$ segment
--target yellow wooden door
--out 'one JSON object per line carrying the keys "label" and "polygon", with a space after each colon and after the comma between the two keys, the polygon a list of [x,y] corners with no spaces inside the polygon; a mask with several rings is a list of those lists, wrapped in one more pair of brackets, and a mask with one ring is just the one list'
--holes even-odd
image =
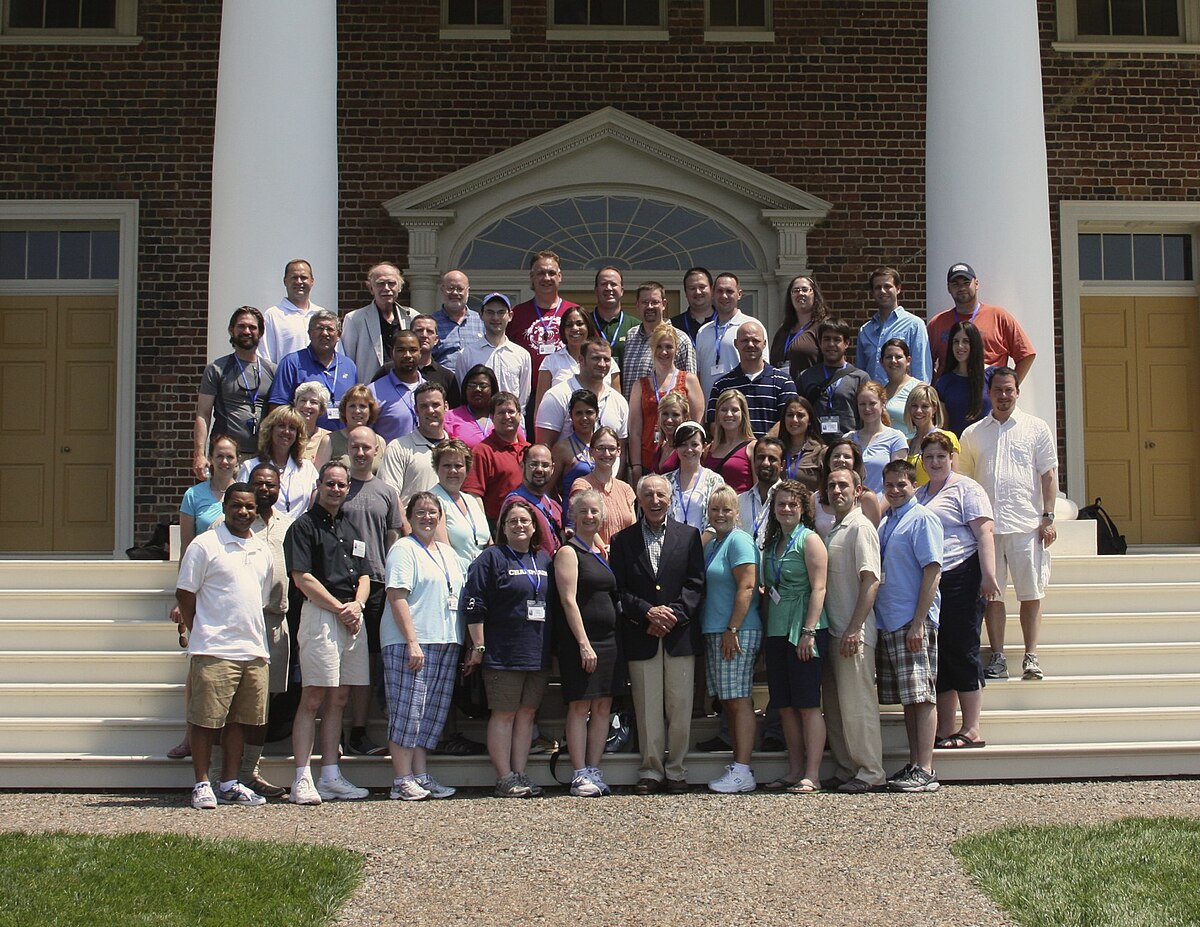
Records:
{"label": "yellow wooden door", "polygon": [[0,441],[5,449],[0,465],[0,551],[111,551],[114,537],[117,328],[115,297],[13,297],[0,298],[0,329],[8,358],[0,368]]}
{"label": "yellow wooden door", "polygon": [[1194,388],[1200,373],[1200,322],[1194,297],[1134,297],[1086,297],[1081,303],[1085,438],[1086,497],[1090,501],[1098,495],[1131,544],[1194,544],[1200,542],[1200,422]]}

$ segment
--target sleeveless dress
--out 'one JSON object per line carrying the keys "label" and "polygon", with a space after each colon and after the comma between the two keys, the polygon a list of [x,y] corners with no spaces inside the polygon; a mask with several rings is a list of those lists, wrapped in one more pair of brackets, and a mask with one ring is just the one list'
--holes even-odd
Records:
{"label": "sleeveless dress", "polygon": [[578,574],[576,599],[588,639],[597,656],[597,668],[590,674],[583,671],[579,650],[579,646],[566,621],[553,569],[551,575],[550,601],[554,623],[553,632],[555,650],[558,657],[563,697],[565,702],[614,696],[624,685],[624,669],[617,632],[616,581],[612,571],[593,554],[572,541],[565,545],[572,549],[578,561]]}
{"label": "sleeveless dress", "polygon": [[654,460],[658,444],[655,440],[658,420],[658,409],[660,401],[671,393],[677,393],[686,398],[686,376],[681,372],[677,371],[672,385],[660,395],[656,392],[655,375],[649,375],[641,378],[641,404],[643,432],[640,437],[642,449],[642,461],[646,472],[652,472],[653,468],[648,465],[650,461]]}

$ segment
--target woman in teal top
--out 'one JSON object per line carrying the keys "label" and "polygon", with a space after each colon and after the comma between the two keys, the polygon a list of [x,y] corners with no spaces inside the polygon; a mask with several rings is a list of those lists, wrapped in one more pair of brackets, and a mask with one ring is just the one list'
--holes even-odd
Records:
{"label": "woman in teal top", "polygon": [[432,491],[442,503],[444,518],[436,529],[436,540],[450,545],[458,556],[464,575],[478,555],[489,546],[491,540],[485,511],[480,498],[461,492],[472,462],[473,453],[462,439],[450,438],[440,442],[432,449],[432,458],[438,477],[438,484]]}
{"label": "woman in teal top", "polygon": [[786,775],[767,784],[766,788],[801,793],[819,792],[819,773],[827,731],[820,706],[823,659],[829,652],[828,622],[823,609],[826,585],[827,554],[823,543],[811,527],[808,490],[798,481],[786,479],[776,486],[764,544],[762,580],[767,621],[766,660],[771,701],[779,709],[788,753],[789,769]]}
{"label": "woman in teal top", "polygon": [[708,694],[719,698],[728,720],[733,749],[733,761],[722,776],[708,783],[710,790],[720,793],[750,792],[756,788],[756,781],[749,766],[756,728],[752,697],[753,670],[762,641],[762,629],[757,592],[758,551],[753,538],[738,527],[739,505],[736,492],[729,485],[722,485],[710,495],[707,508],[708,521],[715,535],[705,546],[706,592],[701,617],[701,629],[705,645]]}

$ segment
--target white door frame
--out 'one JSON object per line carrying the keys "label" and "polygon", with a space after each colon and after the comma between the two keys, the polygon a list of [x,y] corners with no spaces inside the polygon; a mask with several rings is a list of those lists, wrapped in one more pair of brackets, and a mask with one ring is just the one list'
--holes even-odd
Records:
{"label": "white door frame", "polygon": [[119,231],[118,278],[115,284],[84,280],[58,280],[42,281],[0,280],[0,295],[117,295],[117,358],[113,559],[123,557],[125,549],[133,544],[134,520],[134,483],[137,261],[139,204],[137,200],[64,200],[0,200],[0,222],[15,225],[25,222],[49,223],[90,222],[116,223]]}
{"label": "white door frame", "polygon": [[1059,205],[1059,229],[1062,259],[1060,267],[1062,291],[1064,419],[1067,484],[1071,487],[1071,498],[1082,506],[1094,500],[1084,498],[1085,482],[1084,403],[1083,398],[1080,300],[1084,295],[1143,296],[1152,295],[1197,297],[1197,282],[1187,283],[1124,281],[1116,283],[1079,281],[1078,235],[1082,232],[1101,231],[1169,233],[1173,230],[1193,234],[1193,274],[1200,273],[1196,252],[1200,214],[1200,202],[1103,201],[1091,202],[1063,200]]}

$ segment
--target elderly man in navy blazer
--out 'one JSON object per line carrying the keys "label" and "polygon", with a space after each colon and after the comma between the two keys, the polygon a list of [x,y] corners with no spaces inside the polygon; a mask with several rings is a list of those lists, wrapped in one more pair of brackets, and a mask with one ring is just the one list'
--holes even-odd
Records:
{"label": "elderly man in navy blazer", "polygon": [[616,534],[611,543],[610,562],[618,583],[623,647],[631,679],[642,757],[636,794],[649,794],[663,790],[679,792],[687,790],[685,759],[690,740],[695,663],[701,644],[699,617],[704,594],[705,573],[701,537],[697,530],[670,517],[671,489],[663,476],[649,475],[639,481],[636,493],[643,516],[633,525]]}

